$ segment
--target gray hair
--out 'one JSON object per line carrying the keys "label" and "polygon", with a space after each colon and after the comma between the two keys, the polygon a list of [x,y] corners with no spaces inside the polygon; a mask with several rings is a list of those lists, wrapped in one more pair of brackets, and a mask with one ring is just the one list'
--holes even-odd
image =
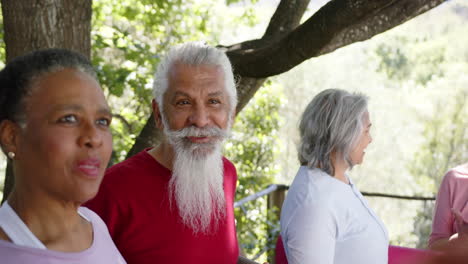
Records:
{"label": "gray hair", "polygon": [[202,65],[219,66],[223,70],[225,86],[229,97],[230,110],[233,111],[237,104],[237,93],[234,78],[230,61],[224,52],[201,42],[189,42],[171,48],[170,50],[162,60],[158,66],[155,74],[155,78],[153,86],[153,95],[162,113],[163,97],[168,87],[169,73],[174,65],[178,63],[186,65],[197,66]]}
{"label": "gray hair", "polygon": [[319,168],[332,176],[334,175],[334,167],[331,158],[332,153],[341,155],[351,168],[353,165],[349,156],[363,130],[363,124],[362,119],[363,115],[367,110],[367,97],[361,94],[351,93],[343,90],[335,89],[327,89],[316,95],[306,108],[302,116],[299,127],[300,133],[300,142],[298,154],[301,165],[305,165],[311,168]]}

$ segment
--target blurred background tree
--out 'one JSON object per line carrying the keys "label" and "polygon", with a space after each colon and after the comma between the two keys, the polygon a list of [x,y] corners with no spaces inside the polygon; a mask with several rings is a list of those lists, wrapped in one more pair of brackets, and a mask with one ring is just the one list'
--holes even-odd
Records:
{"label": "blurred background tree", "polygon": [[[440,98],[432,118],[427,118],[423,121],[425,125],[423,133],[423,143],[417,152],[412,163],[410,163],[409,169],[415,180],[427,193],[436,194],[445,173],[451,168],[468,162],[468,105],[466,101],[468,94],[468,88],[457,93],[454,97]],[[414,233],[418,238],[417,247],[423,248],[426,247],[431,230],[434,203],[425,203],[423,207],[418,210],[414,225]]]}
{"label": "blurred background tree", "polygon": [[[275,176],[279,171],[279,167],[276,161],[281,148],[281,142],[279,138],[279,129],[282,123],[279,112],[284,103],[284,97],[280,85],[267,81],[268,89],[260,90],[237,117],[233,129],[231,138],[225,146],[225,155],[231,159],[235,165],[238,172],[238,185],[236,195],[236,201],[258,192],[275,181]],[[265,195],[253,202],[247,203],[241,208],[236,208],[235,212],[238,238],[246,255],[252,258],[261,256],[264,261],[273,261],[266,256],[273,256],[272,252],[262,252],[263,247],[273,248],[277,234],[272,231],[271,223],[275,223],[280,219],[275,219],[273,211],[267,212],[267,201]]]}

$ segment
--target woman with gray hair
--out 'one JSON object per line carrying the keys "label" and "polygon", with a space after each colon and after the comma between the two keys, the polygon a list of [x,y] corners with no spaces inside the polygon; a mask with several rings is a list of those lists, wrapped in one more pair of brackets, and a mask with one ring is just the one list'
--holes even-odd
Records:
{"label": "woman with gray hair", "polygon": [[289,264],[304,264],[313,263],[382,264],[387,263],[388,245],[388,237],[386,229],[346,173],[353,166],[362,163],[366,148],[372,140],[369,130],[371,125],[367,108],[367,98],[359,94],[351,94],[345,91],[336,89],[329,89],[321,92],[311,101],[303,113],[300,125],[300,133],[299,158],[301,166],[291,186],[282,208],[281,219],[281,232],[286,254]]}

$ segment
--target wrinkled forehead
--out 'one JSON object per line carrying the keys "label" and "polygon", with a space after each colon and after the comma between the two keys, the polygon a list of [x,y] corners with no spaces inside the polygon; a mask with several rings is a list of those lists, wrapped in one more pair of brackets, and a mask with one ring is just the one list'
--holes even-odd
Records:
{"label": "wrinkled forehead", "polygon": [[207,93],[218,92],[225,94],[227,94],[227,90],[225,86],[224,73],[220,66],[212,65],[192,65],[176,63],[168,73],[168,91],[173,93],[179,90],[194,90],[203,91]]}
{"label": "wrinkled forehead", "polygon": [[179,62],[175,62],[171,68],[172,69],[168,72],[170,76],[184,71],[189,71],[194,73],[203,74],[207,72],[221,74],[219,75],[224,76],[222,67],[220,65],[208,64],[190,64]]}

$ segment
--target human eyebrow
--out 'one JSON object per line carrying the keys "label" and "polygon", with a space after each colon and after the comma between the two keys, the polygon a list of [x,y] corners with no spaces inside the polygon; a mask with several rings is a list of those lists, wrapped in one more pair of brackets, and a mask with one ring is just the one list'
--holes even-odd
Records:
{"label": "human eyebrow", "polygon": [[[79,112],[84,111],[84,110],[83,106],[76,104],[61,104],[52,108],[50,112],[52,113],[63,112],[69,112],[67,111],[75,112]],[[112,113],[108,107],[100,107],[97,111],[98,114],[112,116]]]}
{"label": "human eyebrow", "polygon": [[60,104],[53,107],[50,112],[57,112],[74,111],[82,111],[83,109],[83,107],[77,104]]}
{"label": "human eyebrow", "polygon": [[174,96],[174,98],[178,96],[190,97],[190,95],[184,92],[178,91],[177,90],[174,94],[173,98]]}
{"label": "human eyebrow", "polygon": [[216,92],[212,92],[208,94],[208,96],[213,97],[222,96],[223,94],[223,92],[221,91],[214,91]]}
{"label": "human eyebrow", "polygon": [[113,115],[110,109],[106,107],[105,107],[98,109],[97,113],[103,115],[113,116]]}

